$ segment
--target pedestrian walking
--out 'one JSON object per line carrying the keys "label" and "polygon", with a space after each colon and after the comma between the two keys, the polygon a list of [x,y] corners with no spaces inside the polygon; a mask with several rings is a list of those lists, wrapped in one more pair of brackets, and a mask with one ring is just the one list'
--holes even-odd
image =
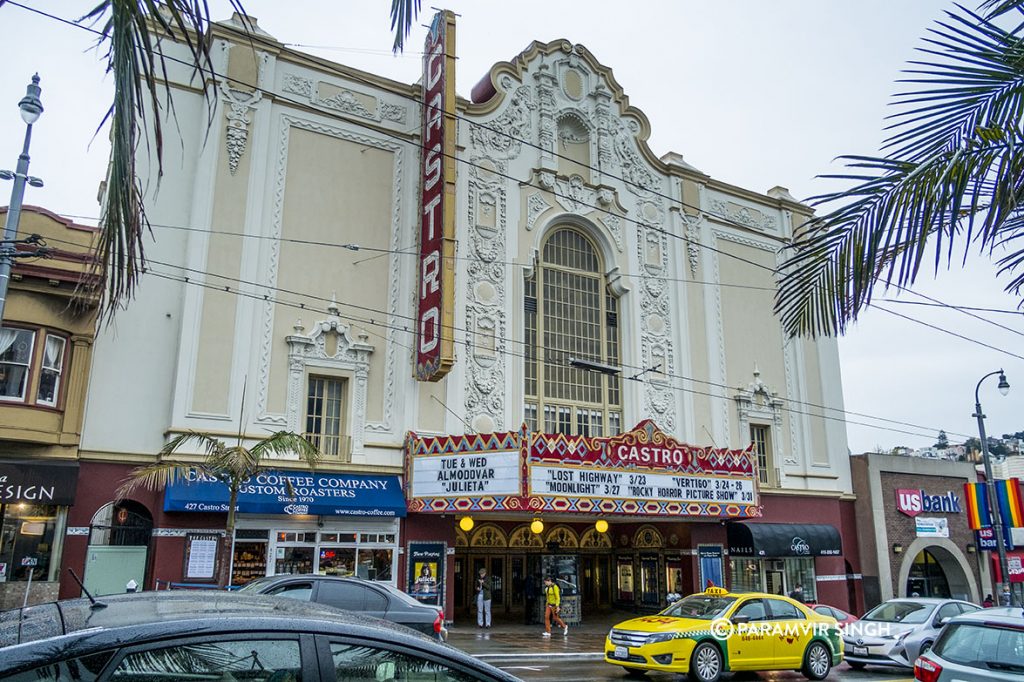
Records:
{"label": "pedestrian walking", "polygon": [[549,576],[544,578],[544,586],[543,590],[545,599],[545,628],[544,637],[550,637],[552,621],[562,628],[563,636],[567,636],[568,632],[568,627],[560,617],[560,602],[561,594],[560,589]]}
{"label": "pedestrian walking", "polygon": [[983,608],[990,608],[994,606],[994,600],[991,594],[987,594],[982,604]]}
{"label": "pedestrian walking", "polygon": [[486,568],[480,568],[476,585],[476,595],[478,627],[483,628],[490,628],[492,623],[492,595],[490,581],[486,573]]}
{"label": "pedestrian walking", "polygon": [[1012,595],[1009,583],[1004,583],[1000,597],[1000,606],[1012,606]]}
{"label": "pedestrian walking", "polygon": [[800,602],[804,601],[803,589],[802,584],[797,584],[794,588],[789,594],[789,598],[793,599]]}

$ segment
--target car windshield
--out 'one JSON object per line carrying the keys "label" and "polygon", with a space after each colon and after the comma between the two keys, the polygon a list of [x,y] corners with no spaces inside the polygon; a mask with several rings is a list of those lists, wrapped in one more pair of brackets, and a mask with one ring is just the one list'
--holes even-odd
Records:
{"label": "car windshield", "polygon": [[735,601],[737,597],[720,597],[697,595],[691,595],[674,604],[663,611],[660,615],[679,618],[688,618],[706,620],[711,620],[722,613],[727,607]]}
{"label": "car windshield", "polygon": [[867,613],[862,620],[896,623],[919,624],[927,620],[936,605],[909,601],[892,601],[881,604]]}
{"label": "car windshield", "polygon": [[990,623],[955,623],[950,625],[935,644],[933,650],[936,655],[953,663],[984,669],[1024,673],[1024,629],[1015,629],[1011,627],[1003,627]]}

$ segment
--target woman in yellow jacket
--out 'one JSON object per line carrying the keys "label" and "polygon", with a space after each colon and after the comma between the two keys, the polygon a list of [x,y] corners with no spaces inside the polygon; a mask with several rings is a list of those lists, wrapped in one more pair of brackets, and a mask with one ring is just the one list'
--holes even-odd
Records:
{"label": "woman in yellow jacket", "polygon": [[550,576],[544,578],[545,612],[545,628],[544,637],[550,637],[552,619],[562,630],[565,637],[568,633],[568,627],[562,620],[559,615],[560,609],[560,588],[555,584]]}

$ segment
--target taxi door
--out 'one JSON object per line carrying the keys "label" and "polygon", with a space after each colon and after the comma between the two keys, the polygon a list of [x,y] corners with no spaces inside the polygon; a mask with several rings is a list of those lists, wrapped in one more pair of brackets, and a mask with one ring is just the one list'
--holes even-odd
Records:
{"label": "taxi door", "polygon": [[728,670],[761,670],[772,658],[774,651],[774,644],[769,631],[761,632],[770,626],[769,615],[764,598],[750,598],[742,601],[729,617],[735,621],[738,616],[746,622],[735,624],[733,631],[728,640]]}
{"label": "taxi door", "polygon": [[781,599],[766,599],[770,614],[773,633],[771,637],[774,645],[773,657],[768,665],[772,668],[799,669],[803,664],[803,655],[814,634],[811,624],[796,605]]}

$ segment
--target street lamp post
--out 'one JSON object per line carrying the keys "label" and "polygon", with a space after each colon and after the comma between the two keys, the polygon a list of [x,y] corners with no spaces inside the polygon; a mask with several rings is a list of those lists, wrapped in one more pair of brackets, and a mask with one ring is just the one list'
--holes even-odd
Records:
{"label": "street lamp post", "polygon": [[[996,500],[995,488],[984,422],[985,416],[981,407],[979,394],[981,383],[987,378],[998,375],[999,379],[998,387],[1002,395],[1007,395],[1010,387],[1004,372],[1000,369],[983,376],[977,385],[975,394],[976,402],[975,413],[978,423],[986,482],[989,511],[991,515],[999,560],[1000,574],[1000,581],[995,584],[995,593],[998,600],[1002,586],[1008,579],[1008,569],[1002,522]],[[1013,599],[1011,591],[1011,604]]]}
{"label": "street lamp post", "polygon": [[44,110],[40,98],[39,75],[35,74],[24,98],[18,103],[22,119],[27,124],[22,153],[19,157],[15,173],[0,170],[0,178],[13,179],[12,193],[8,208],[2,242],[0,240],[0,321],[2,321],[10,276],[16,249],[15,242],[17,235],[23,198],[26,184],[41,188],[43,182],[38,178],[28,176],[29,160],[29,149],[33,124],[38,120]]}

